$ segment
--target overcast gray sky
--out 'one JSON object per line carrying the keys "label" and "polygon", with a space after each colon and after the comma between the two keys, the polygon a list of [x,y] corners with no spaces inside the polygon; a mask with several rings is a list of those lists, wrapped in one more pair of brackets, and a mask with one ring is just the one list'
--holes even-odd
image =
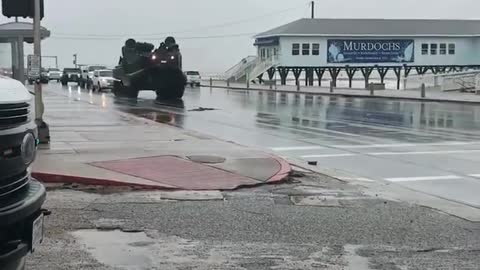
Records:
{"label": "overcast gray sky", "polygon": [[[41,23],[52,31],[52,37],[43,42],[43,55],[59,55],[61,67],[72,66],[72,54],[78,53],[80,63],[91,64],[105,64],[113,67],[118,60],[120,49],[125,39],[131,36],[141,40],[157,44],[169,33],[175,36],[182,49],[185,69],[195,69],[204,72],[223,72],[244,57],[255,53],[252,35],[303,17],[308,17],[310,13],[308,0],[127,0],[45,0],[46,17]],[[316,4],[316,17],[333,18],[434,18],[457,19],[479,19],[480,2],[476,0],[317,0]],[[0,16],[0,24],[13,20]],[[225,36],[221,38],[204,38],[213,36]],[[1,49],[0,53],[5,54],[6,49]],[[45,61],[45,66],[53,63]]]}

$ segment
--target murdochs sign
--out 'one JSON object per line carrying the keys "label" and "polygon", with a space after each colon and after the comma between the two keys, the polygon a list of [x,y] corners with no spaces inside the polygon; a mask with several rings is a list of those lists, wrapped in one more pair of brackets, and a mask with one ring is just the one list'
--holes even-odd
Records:
{"label": "murdochs sign", "polygon": [[360,40],[356,39],[346,40],[333,39],[328,41],[328,63],[410,63],[414,61],[414,40]]}

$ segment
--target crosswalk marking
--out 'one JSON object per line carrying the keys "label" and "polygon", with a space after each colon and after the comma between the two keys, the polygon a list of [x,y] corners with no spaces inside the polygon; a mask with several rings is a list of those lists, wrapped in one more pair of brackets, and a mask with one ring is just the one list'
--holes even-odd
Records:
{"label": "crosswalk marking", "polygon": [[313,155],[306,155],[300,157],[307,159],[310,158],[320,158],[337,157],[345,157],[356,156],[356,154],[348,153],[344,153],[346,154],[331,154]]}
{"label": "crosswalk marking", "polygon": [[374,182],[376,181],[368,178],[360,177],[342,177],[338,179],[341,179],[339,180],[348,181],[352,181],[369,182]]}
{"label": "crosswalk marking", "polygon": [[381,152],[359,153],[352,153],[330,154],[323,154],[303,155],[300,157],[304,158],[321,158],[344,157],[348,157],[361,155],[382,156],[386,156],[409,155],[429,155],[452,154],[461,154],[476,153],[480,153],[480,149],[478,150],[456,150],[434,151],[427,151],[405,152]]}
{"label": "crosswalk marking", "polygon": [[306,150],[310,150],[325,149],[325,147],[319,146],[295,146],[293,147],[275,147],[271,148],[272,150],[277,151],[291,151]]}
{"label": "crosswalk marking", "polygon": [[407,152],[381,152],[367,153],[367,155],[381,156],[390,155],[421,155],[440,154],[447,154],[466,153],[476,153],[480,152],[480,150],[446,150],[444,151],[427,151]]}
{"label": "crosswalk marking", "polygon": [[385,180],[392,182],[406,182],[421,181],[425,181],[444,180],[449,180],[462,179],[462,177],[455,175],[447,175],[443,176],[435,176],[415,177],[405,177],[389,178],[385,178]]}
{"label": "crosswalk marking", "polygon": [[406,148],[411,147],[434,146],[462,146],[467,145],[480,144],[480,142],[474,141],[476,142],[469,142],[453,141],[451,142],[427,143],[421,143],[417,144],[413,143],[384,144],[371,144],[361,145],[363,144],[355,145],[337,145],[321,146],[317,145],[303,146],[298,146],[276,147],[271,147],[272,150],[277,151],[292,151],[313,150],[329,148],[355,149],[381,148]]}

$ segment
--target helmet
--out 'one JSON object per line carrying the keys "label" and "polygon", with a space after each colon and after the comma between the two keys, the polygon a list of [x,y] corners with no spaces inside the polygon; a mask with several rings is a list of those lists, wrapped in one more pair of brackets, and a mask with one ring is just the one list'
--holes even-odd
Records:
{"label": "helmet", "polygon": [[136,45],[136,41],[133,39],[129,39],[125,42],[125,46],[129,48],[135,48]]}

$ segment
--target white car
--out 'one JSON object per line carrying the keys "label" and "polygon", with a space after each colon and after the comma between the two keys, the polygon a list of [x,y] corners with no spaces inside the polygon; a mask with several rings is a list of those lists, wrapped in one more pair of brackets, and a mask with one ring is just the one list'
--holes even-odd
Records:
{"label": "white car", "polygon": [[114,84],[115,83],[113,82],[117,80],[113,78],[113,71],[111,70],[104,69],[102,70],[95,70],[93,74],[93,78],[92,87],[93,91],[100,91],[104,89],[112,89]]}
{"label": "white car", "polygon": [[94,73],[95,70],[106,70],[107,68],[106,66],[100,65],[90,65],[88,66],[83,66],[81,69],[81,78],[79,83],[80,87],[85,88],[85,87],[89,89],[93,86],[92,85]]}
{"label": "white car", "polygon": [[201,81],[201,77],[199,72],[197,71],[186,71],[185,74],[187,78],[187,84],[193,87],[194,86],[200,86]]}
{"label": "white car", "polygon": [[42,205],[46,197],[46,191],[44,186],[30,177],[30,166],[34,162],[37,143],[37,129],[34,119],[32,103],[33,95],[19,81],[0,75],[0,181],[0,269],[25,269],[25,259],[29,252],[35,250],[42,241],[43,237],[43,214]]}
{"label": "white car", "polygon": [[49,69],[48,70],[48,76],[49,80],[57,80],[55,81],[59,82],[62,76],[62,72],[59,69],[55,68],[51,68]]}

